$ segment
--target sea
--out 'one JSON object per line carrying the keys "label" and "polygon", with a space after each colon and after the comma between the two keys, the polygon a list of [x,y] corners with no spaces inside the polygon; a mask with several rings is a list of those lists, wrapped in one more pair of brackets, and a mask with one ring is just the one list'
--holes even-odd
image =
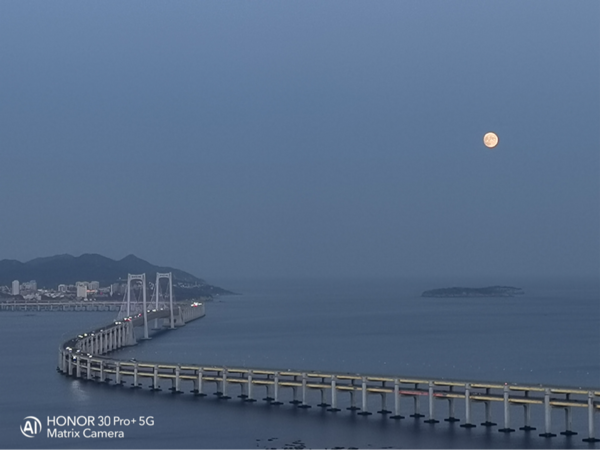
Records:
{"label": "sea", "polygon": [[[113,353],[118,358],[180,363],[327,371],[443,379],[600,388],[600,285],[597,280],[532,279],[501,283],[523,288],[526,294],[510,298],[421,298],[422,290],[455,286],[452,280],[402,279],[289,279],[222,279],[210,281],[237,294],[218,297],[206,303],[206,316],[175,330],[154,334],[151,339]],[[600,448],[599,444],[581,442],[588,435],[586,410],[574,407],[572,428],[580,434],[568,437],[557,433],[564,430],[564,411],[553,410],[552,425],[555,438],[540,438],[544,423],[540,407],[533,406],[532,423],[538,430],[526,432],[517,429],[524,424],[522,407],[511,407],[511,425],[517,432],[500,434],[497,427],[460,428],[460,424],[441,420],[449,415],[447,401],[436,401],[436,414],[441,423],[431,424],[407,416],[412,412],[412,398],[401,398],[402,421],[382,415],[360,416],[348,410],[332,414],[316,406],[304,410],[287,403],[292,394],[282,389],[285,405],[273,406],[261,400],[254,403],[241,402],[234,390],[231,400],[172,393],[165,387],[161,392],[80,381],[56,372],[58,346],[67,339],[115,320],[113,312],[1,312],[0,448],[253,448]],[[81,437],[82,427],[64,427],[81,432],[79,437],[47,437],[48,419],[59,417],[95,417],[94,430],[123,431],[123,437]],[[42,430],[30,438],[21,431],[27,417],[39,418]],[[473,404],[472,413],[476,424],[483,420],[483,404]],[[493,404],[493,418],[502,425],[502,404]],[[369,397],[369,408],[375,412],[380,406],[379,398]],[[114,424],[115,417],[137,421],[128,426]],[[470,288],[491,285],[487,280],[471,280]],[[316,405],[320,399],[317,392],[309,394],[309,403]],[[596,436],[600,435],[600,413],[595,414]],[[108,418],[109,426],[98,428],[99,417]],[[339,394],[340,406],[348,406],[347,396]],[[464,417],[461,402],[456,404],[457,417]],[[256,397],[263,398],[265,391],[256,389]],[[426,398],[421,411],[427,413]]]}

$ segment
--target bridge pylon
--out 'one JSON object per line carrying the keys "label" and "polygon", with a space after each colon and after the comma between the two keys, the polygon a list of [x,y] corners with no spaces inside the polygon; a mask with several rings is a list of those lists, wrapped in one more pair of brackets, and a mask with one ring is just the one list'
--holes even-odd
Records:
{"label": "bridge pylon", "polygon": [[[167,307],[170,309],[170,327],[171,329],[175,328],[174,310],[173,299],[173,292],[172,273],[160,273],[156,272],[156,281],[154,289],[155,305],[155,309],[158,310],[162,307]],[[161,296],[160,285],[160,279],[168,279],[168,290],[169,302],[168,307],[164,298],[165,295]],[[162,297],[164,301],[160,302],[158,299]]]}
{"label": "bridge pylon", "polygon": [[[144,338],[149,339],[148,329],[147,310],[146,279],[145,274],[128,274],[127,287],[123,303],[120,311],[117,316],[117,320],[128,318],[142,314],[144,322]],[[133,289],[134,284],[141,285],[141,289]],[[141,293],[141,299],[139,298]]]}

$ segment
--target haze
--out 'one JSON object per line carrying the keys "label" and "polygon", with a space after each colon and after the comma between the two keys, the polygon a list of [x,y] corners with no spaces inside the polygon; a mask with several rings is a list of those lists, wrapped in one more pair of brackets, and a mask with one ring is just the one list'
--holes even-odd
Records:
{"label": "haze", "polygon": [[[215,277],[480,276],[502,281],[515,276],[598,276],[600,248],[600,82],[600,3],[596,1],[260,2],[80,2],[4,1],[0,3],[0,258],[28,259],[61,253],[98,253],[117,259],[131,253],[160,265],[171,265],[210,280]],[[483,146],[483,134],[496,131],[501,141],[493,151]]]}

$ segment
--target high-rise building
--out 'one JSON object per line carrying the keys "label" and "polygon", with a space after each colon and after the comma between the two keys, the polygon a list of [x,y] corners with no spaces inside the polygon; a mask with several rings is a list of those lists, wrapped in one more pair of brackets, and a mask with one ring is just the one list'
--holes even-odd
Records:
{"label": "high-rise building", "polygon": [[63,284],[59,284],[58,287],[58,292],[62,292],[63,293],[67,292],[67,285]]}
{"label": "high-rise building", "polygon": [[98,290],[100,287],[100,285],[98,281],[91,281],[89,284],[90,291],[91,290]]}
{"label": "high-rise building", "polygon": [[87,283],[85,282],[78,282],[76,283],[77,293],[77,298],[87,299]]}
{"label": "high-rise building", "polygon": [[18,280],[14,280],[12,283],[12,295],[19,295],[20,293],[20,285]]}

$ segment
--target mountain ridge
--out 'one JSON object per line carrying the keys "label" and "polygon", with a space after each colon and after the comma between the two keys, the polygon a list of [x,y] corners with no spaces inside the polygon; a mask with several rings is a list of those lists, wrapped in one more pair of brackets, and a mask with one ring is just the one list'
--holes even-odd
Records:
{"label": "mountain ridge", "polygon": [[36,280],[38,287],[55,289],[60,284],[73,284],[78,281],[98,281],[104,286],[112,283],[127,281],[127,273],[145,273],[148,281],[153,281],[157,273],[172,272],[174,282],[186,283],[211,288],[211,293],[230,293],[223,289],[209,285],[202,279],[182,270],[166,266],[157,266],[134,255],[130,254],[119,260],[115,260],[96,253],[85,253],[77,257],[69,254],[64,254],[35,258],[26,262],[22,262],[12,259],[6,259],[0,260],[0,285],[10,285],[13,280],[25,281]]}

